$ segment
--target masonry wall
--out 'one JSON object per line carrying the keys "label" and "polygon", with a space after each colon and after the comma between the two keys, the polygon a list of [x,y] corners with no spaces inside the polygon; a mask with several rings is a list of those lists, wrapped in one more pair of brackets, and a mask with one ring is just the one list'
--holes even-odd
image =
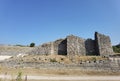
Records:
{"label": "masonry wall", "polygon": [[45,43],[39,46],[40,47],[36,47],[30,52],[28,53],[30,54],[39,54],[43,55],[41,54],[47,55],[51,54],[51,47],[52,43],[51,42],[49,43]]}
{"label": "masonry wall", "polygon": [[31,51],[30,50],[29,54],[41,54],[45,55],[56,54],[63,55],[67,55],[67,40],[65,39],[59,39],[53,42],[45,43],[35,48]]}
{"label": "masonry wall", "polygon": [[97,55],[95,47],[95,40],[90,39],[86,39],[88,40],[85,40],[85,45],[86,51],[86,55]]}
{"label": "masonry wall", "polygon": [[67,55],[71,58],[73,58],[75,55],[82,56],[86,55],[85,44],[85,40],[80,38],[76,36],[70,35],[71,36],[67,36]]}
{"label": "masonry wall", "polygon": [[102,34],[100,34],[96,32],[95,35],[95,40],[89,39],[86,40],[81,38],[77,36],[72,35],[68,36],[64,39],[59,39],[53,42],[46,43],[41,45],[38,47],[37,47],[30,52],[30,54],[43,54],[47,55],[52,54],[64,55],[68,55],[68,57],[72,58],[76,55],[80,56],[91,55],[96,55],[107,56],[111,54],[113,54],[113,50],[111,44],[111,42],[109,36],[106,36]]}
{"label": "masonry wall", "polygon": [[107,56],[111,54],[113,54],[113,50],[111,44],[110,37],[108,36],[106,36],[97,32],[95,32],[95,36],[96,46],[96,51],[99,55],[103,56]]}
{"label": "masonry wall", "polygon": [[54,44],[54,54],[63,55],[67,55],[67,40],[65,39],[58,39],[60,40],[56,40],[53,44]]}

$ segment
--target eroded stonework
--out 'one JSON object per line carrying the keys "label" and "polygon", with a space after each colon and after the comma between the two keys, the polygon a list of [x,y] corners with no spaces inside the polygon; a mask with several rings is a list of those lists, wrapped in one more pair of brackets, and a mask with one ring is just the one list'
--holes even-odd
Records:
{"label": "eroded stonework", "polygon": [[111,44],[110,37],[108,36],[106,36],[97,32],[95,32],[95,39],[96,43],[97,53],[98,54],[102,56],[110,56],[108,55],[113,54],[113,50]]}
{"label": "eroded stonework", "polygon": [[83,56],[87,55],[86,54],[85,45],[85,40],[76,36],[72,35],[68,36],[67,37],[67,55],[71,58],[76,55]]}
{"label": "eroded stonework", "polygon": [[94,40],[90,39],[83,39],[77,36],[71,35],[68,36],[64,39],[59,39],[53,42],[46,43],[42,45],[41,45],[30,52],[30,54],[43,54],[47,55],[51,54],[66,55],[71,58],[75,56],[76,55],[80,56],[91,55],[96,55],[107,56],[113,54],[113,50],[111,45],[110,38],[109,36],[106,36],[97,32],[95,32],[95,38]]}

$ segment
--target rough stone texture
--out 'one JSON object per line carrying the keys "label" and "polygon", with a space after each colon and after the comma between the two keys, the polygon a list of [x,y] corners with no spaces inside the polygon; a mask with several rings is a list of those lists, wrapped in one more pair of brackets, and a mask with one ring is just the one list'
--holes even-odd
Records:
{"label": "rough stone texture", "polygon": [[29,47],[25,47],[15,46],[0,46],[0,55],[7,55],[14,56],[20,54],[25,54],[33,49],[34,48]]}
{"label": "rough stone texture", "polygon": [[87,55],[96,55],[95,44],[95,40],[89,39],[88,38],[85,42],[86,54]]}
{"label": "rough stone texture", "polygon": [[98,54],[102,56],[107,56],[111,54],[113,54],[113,50],[111,44],[110,37],[108,36],[106,36],[97,32],[95,32],[95,36],[96,46],[97,50],[96,48],[97,55]]}
{"label": "rough stone texture", "polygon": [[71,58],[74,58],[75,55],[81,56],[90,55],[96,55],[107,56],[111,54],[113,54],[113,50],[111,44],[109,36],[106,36],[102,34],[100,34],[96,32],[95,34],[95,38],[94,40],[90,39],[86,39],[86,40],[76,36],[72,35],[68,36],[64,39],[60,39],[53,42],[47,43],[44,44],[36,48],[29,53],[34,54],[47,54],[45,55],[51,54],[66,55]]}
{"label": "rough stone texture", "polygon": [[84,41],[85,43],[85,40],[73,35],[69,35],[71,36],[67,36],[67,54],[70,58],[76,55],[77,55],[81,56],[86,55],[85,45]]}
{"label": "rough stone texture", "polygon": [[67,43],[66,39],[58,39],[60,40],[56,40],[56,41],[43,44],[38,47],[37,47],[30,52],[28,53],[31,54],[43,54],[47,55],[52,54],[67,55],[67,45],[66,41]]}
{"label": "rough stone texture", "polygon": [[65,39],[58,39],[60,40],[56,40],[53,44],[54,44],[54,54],[65,55],[67,55],[67,40]]}
{"label": "rough stone texture", "polygon": [[108,60],[104,60],[100,61],[96,62],[98,61],[94,62],[95,61],[87,62],[78,63],[76,64],[77,63],[67,64],[56,62],[22,62],[18,59],[17,61],[5,60],[7,61],[0,62],[1,67],[2,66],[13,67],[17,68],[18,67],[22,67],[22,68],[26,67],[41,68],[55,68],[53,69],[58,68],[64,68],[62,69],[66,68],[75,69],[76,68],[77,69],[92,70],[99,70],[100,71],[104,70],[107,71],[105,70],[110,71],[120,71],[120,59],[118,63],[118,60],[117,62]]}
{"label": "rough stone texture", "polygon": [[45,43],[41,45],[40,46],[35,48],[31,51],[30,50],[29,54],[43,54],[47,55],[53,53],[52,50],[53,52],[52,48],[53,50],[52,45],[54,43],[50,42],[49,43]]}

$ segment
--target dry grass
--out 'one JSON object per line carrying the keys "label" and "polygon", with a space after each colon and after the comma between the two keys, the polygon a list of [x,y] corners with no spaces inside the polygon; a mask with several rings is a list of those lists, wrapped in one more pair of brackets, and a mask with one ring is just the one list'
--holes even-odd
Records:
{"label": "dry grass", "polygon": [[[55,55],[39,55],[41,54],[37,55],[31,54],[33,55],[29,55],[22,57],[17,58],[15,57],[14,57],[10,59],[14,61],[18,60],[24,62],[32,62],[30,63],[39,62],[45,62],[43,63],[51,62],[55,61],[55,62],[67,64],[71,64],[73,61],[66,56],[54,54]],[[107,58],[104,58],[100,56],[74,56],[73,59],[74,57],[74,62],[79,63],[80,61],[84,62],[85,61],[93,61],[96,60],[94,61],[101,60],[107,60]]]}
{"label": "dry grass", "polygon": [[69,58],[67,56],[57,55],[35,55],[31,54],[33,55],[27,55],[23,57],[18,57],[20,58],[15,57],[11,58],[11,60],[16,61],[17,60],[27,62],[32,62],[30,63],[37,62],[43,62],[48,63],[46,62],[51,62],[51,60],[55,60],[56,62],[68,64],[69,63],[71,63],[71,59],[70,61]]}
{"label": "dry grass", "polygon": [[107,59],[100,56],[75,56],[74,58],[77,60],[88,61],[92,61],[96,59],[97,60],[105,60]]}

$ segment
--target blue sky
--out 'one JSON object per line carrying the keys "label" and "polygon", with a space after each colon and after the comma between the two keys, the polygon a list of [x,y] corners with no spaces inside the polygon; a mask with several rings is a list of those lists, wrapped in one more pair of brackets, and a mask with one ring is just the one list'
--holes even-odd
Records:
{"label": "blue sky", "polygon": [[94,38],[94,32],[97,31],[104,34],[109,35],[111,39],[113,45],[120,43],[120,0],[0,0],[0,44],[18,44],[27,45],[31,43],[31,42],[35,42],[38,45],[45,42],[53,41],[59,38],[65,38],[67,35],[72,34],[76,35],[83,38]]}

